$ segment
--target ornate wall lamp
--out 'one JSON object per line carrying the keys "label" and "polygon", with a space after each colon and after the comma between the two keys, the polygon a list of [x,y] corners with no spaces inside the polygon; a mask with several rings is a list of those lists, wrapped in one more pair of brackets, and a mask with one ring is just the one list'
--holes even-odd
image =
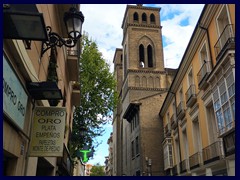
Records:
{"label": "ornate wall lamp", "polygon": [[[49,26],[46,27],[42,13],[39,13],[37,8],[35,4],[3,4],[3,39],[14,39],[23,40],[27,49],[31,49],[31,41],[42,41],[41,58],[45,52],[50,49],[54,49],[56,46],[60,47],[64,46],[69,47],[74,47],[77,43],[81,36],[82,25],[84,21],[84,17],[81,11],[78,11],[75,7],[71,7],[68,11],[64,13],[63,17],[64,23],[66,27],[68,38],[63,38],[58,34],[56,32],[52,32],[52,28]],[[31,82],[27,83],[27,88],[31,96],[36,100],[50,100],[50,101],[63,99],[61,91],[57,86],[56,82],[48,82]]]}
{"label": "ornate wall lamp", "polygon": [[61,47],[64,45],[67,47],[74,47],[81,36],[82,25],[84,21],[84,17],[81,11],[78,11],[75,7],[71,7],[68,12],[64,12],[64,17],[63,19],[67,30],[68,38],[63,38],[58,34],[56,32],[52,32],[52,28],[48,25],[46,28],[43,17],[43,14],[38,12],[36,5],[32,4],[3,4],[3,15],[4,27],[3,25],[4,37],[6,39],[18,39],[23,40],[28,43],[26,43],[26,47],[30,50],[30,44],[31,40],[39,41],[43,41],[42,47],[41,56],[49,49],[56,46]]}
{"label": "ornate wall lamp", "polygon": [[77,9],[73,7],[71,7],[68,12],[65,12],[64,15],[64,21],[68,34],[68,39],[66,39],[66,40],[60,37],[57,33],[53,32],[52,33],[52,28],[49,26],[46,27],[46,29],[48,33],[48,40],[43,42],[42,50],[41,55],[42,55],[49,49],[56,46],[60,47],[64,45],[68,47],[74,47],[81,36],[81,33],[82,25],[84,21],[84,17],[81,11],[77,11]]}

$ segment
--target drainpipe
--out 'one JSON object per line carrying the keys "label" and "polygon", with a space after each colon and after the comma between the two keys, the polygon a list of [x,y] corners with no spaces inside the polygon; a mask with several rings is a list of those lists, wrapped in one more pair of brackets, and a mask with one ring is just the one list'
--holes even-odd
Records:
{"label": "drainpipe", "polygon": [[210,43],[210,39],[208,29],[200,25],[200,23],[198,23],[198,27],[201,29],[205,30],[207,34],[208,45],[210,54],[211,70],[213,68],[212,55]]}

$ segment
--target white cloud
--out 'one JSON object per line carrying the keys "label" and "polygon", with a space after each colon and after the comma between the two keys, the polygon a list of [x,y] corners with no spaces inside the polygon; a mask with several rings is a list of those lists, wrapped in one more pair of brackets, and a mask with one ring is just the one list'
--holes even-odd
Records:
{"label": "white cloud", "polygon": [[113,70],[113,62],[112,64],[114,54],[116,48],[121,48],[122,35],[122,31],[121,26],[126,6],[125,4],[81,4],[80,8],[85,17],[85,21],[83,24],[83,30],[87,32],[92,39],[95,40],[99,48],[99,51],[101,51],[104,57],[110,65],[112,72]]}
{"label": "white cloud", "polygon": [[[162,20],[161,25],[163,26],[162,30],[162,34],[166,41],[165,40],[166,45],[164,48],[164,54],[165,66],[168,67],[173,68],[177,68],[180,62],[188,44],[200,15],[201,11],[202,11],[203,5],[197,4],[192,5],[180,4],[175,5],[171,4],[172,5],[158,5],[161,6],[161,12],[160,10]],[[187,20],[187,25],[182,25],[180,24],[185,21],[186,22]]]}

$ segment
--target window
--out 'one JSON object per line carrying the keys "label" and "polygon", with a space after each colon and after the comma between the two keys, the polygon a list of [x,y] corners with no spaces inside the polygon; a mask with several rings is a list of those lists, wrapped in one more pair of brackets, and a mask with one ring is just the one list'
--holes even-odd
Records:
{"label": "window", "polygon": [[166,139],[167,135],[168,137],[171,132],[171,128],[170,117],[169,111],[167,114],[167,120],[166,124],[164,128],[164,136]]}
{"label": "window", "polygon": [[132,152],[132,158],[136,157],[135,156],[134,147],[134,141],[131,142]]}
{"label": "window", "polygon": [[231,25],[230,18],[228,16],[228,10],[227,5],[224,5],[221,10],[216,19],[216,23],[219,37],[215,45],[214,45],[216,57],[218,62],[219,58],[218,56],[225,50],[226,46],[229,42],[228,39],[234,37],[233,28],[232,30],[233,26]]}
{"label": "window", "polygon": [[137,21],[138,23],[138,13],[136,11],[133,16],[134,21],[136,22]]}
{"label": "window", "polygon": [[230,24],[230,22],[228,16],[227,7],[225,4],[218,16],[216,20],[218,29],[218,32],[219,36],[221,35],[225,27],[229,24]]}
{"label": "window", "polygon": [[140,67],[144,68],[144,63],[145,65],[144,60],[144,46],[141,44],[139,47],[139,59]]}
{"label": "window", "polygon": [[191,68],[188,74],[188,83],[189,87],[194,84],[194,80],[193,75],[192,68]]}
{"label": "window", "polygon": [[126,77],[127,73],[127,49],[126,51],[127,48],[125,44],[124,53],[124,60],[123,58],[124,62],[124,67],[123,65],[124,69],[124,79]]}
{"label": "window", "polygon": [[193,131],[192,135],[193,134],[194,150],[195,154],[197,152],[200,152],[202,148],[201,139],[200,131],[199,127],[199,123],[198,119],[197,119],[193,121]]}
{"label": "window", "polygon": [[179,92],[180,103],[181,102],[184,100],[183,95],[183,89],[181,88]]}
{"label": "window", "polygon": [[151,14],[150,16],[150,20],[151,24],[155,24],[155,18],[154,14]]}
{"label": "window", "polygon": [[219,85],[220,86],[216,86],[213,90],[213,93],[214,109],[217,121],[218,127],[219,135],[221,135],[229,130],[234,126],[235,116],[235,84],[234,79],[232,71],[227,77],[220,80]]}
{"label": "window", "polygon": [[137,172],[136,170],[136,176],[141,176],[141,173],[139,169]]}
{"label": "window", "polygon": [[207,49],[206,42],[205,42],[202,47],[199,54],[200,58],[200,61],[202,65],[206,62],[210,60]]}
{"label": "window", "polygon": [[174,153],[175,157],[175,165],[179,164],[180,162],[180,153],[179,148],[180,150],[180,146],[179,142],[178,137],[175,137],[175,142],[174,146],[175,144],[174,149],[174,151],[175,155]]}
{"label": "window", "polygon": [[137,112],[135,116],[136,118],[136,123],[138,127],[139,124],[139,114]]}
{"label": "window", "polygon": [[132,132],[138,127],[139,123],[139,116],[137,111],[130,121],[131,127],[131,132]]}
{"label": "window", "polygon": [[147,22],[147,17],[145,13],[143,13],[142,16],[142,22],[145,23]]}
{"label": "window", "polygon": [[189,153],[188,150],[189,152],[188,147],[189,149],[188,142],[187,133],[186,129],[182,131],[182,136],[183,134],[182,138],[183,136],[184,151],[184,159],[187,159],[189,157]]}
{"label": "window", "polygon": [[211,144],[217,141],[217,127],[214,115],[214,108],[212,102],[206,107],[206,112],[207,118],[206,120],[208,124],[208,129],[209,137],[208,135],[209,139],[209,144]]}
{"label": "window", "polygon": [[131,133],[133,130],[133,123],[131,122],[130,124],[131,128]]}
{"label": "window", "polygon": [[209,57],[209,52],[207,48],[206,42],[205,41],[199,53],[200,64],[201,66],[199,71],[197,75],[198,77],[198,82],[200,87],[199,88],[203,87],[200,84],[205,81],[201,81],[208,76],[207,75],[210,73],[211,67],[211,63],[210,63],[211,61]]}
{"label": "window", "polygon": [[196,92],[194,80],[192,66],[188,73],[188,89],[185,94],[186,102],[187,107],[192,107],[196,101]]}
{"label": "window", "polygon": [[149,44],[147,48],[148,58],[148,67],[153,67],[153,59],[152,50],[152,46],[150,45]]}
{"label": "window", "polygon": [[171,168],[172,168],[173,164],[172,151],[172,140],[169,138],[167,138],[164,142],[163,147],[164,145],[164,170]]}
{"label": "window", "polygon": [[137,136],[135,141],[136,145],[136,155],[139,155],[139,141]]}
{"label": "window", "polygon": [[231,132],[231,133],[224,137],[223,139],[224,143],[225,155],[228,156],[232,154],[235,154],[235,132]]}

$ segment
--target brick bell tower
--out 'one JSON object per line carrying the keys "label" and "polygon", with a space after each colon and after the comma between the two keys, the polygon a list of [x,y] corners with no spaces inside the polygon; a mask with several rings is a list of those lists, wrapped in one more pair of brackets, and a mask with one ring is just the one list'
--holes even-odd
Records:
{"label": "brick bell tower", "polygon": [[[121,80],[121,89],[119,95],[121,101],[118,105],[114,118],[113,127],[113,137],[116,149],[113,154],[116,162],[114,166],[118,175],[159,175],[164,175],[163,164],[163,152],[162,148],[163,132],[162,122],[160,122],[158,114],[174,75],[175,70],[168,70],[164,68],[162,37],[160,18],[160,8],[152,7],[145,7],[141,4],[135,5],[127,5],[122,24],[123,34],[121,57],[121,78],[116,78]],[[115,56],[115,72],[117,65],[117,61]]]}

